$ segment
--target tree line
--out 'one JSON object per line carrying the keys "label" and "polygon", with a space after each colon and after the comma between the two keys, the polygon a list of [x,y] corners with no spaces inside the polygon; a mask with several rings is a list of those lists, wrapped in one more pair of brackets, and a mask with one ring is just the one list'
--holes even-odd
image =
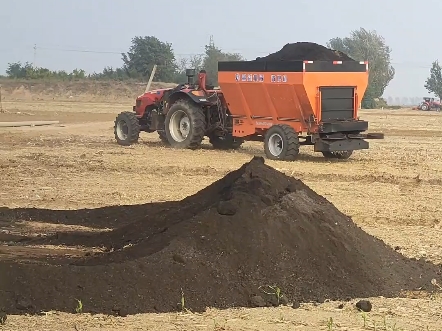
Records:
{"label": "tree line", "polygon": [[[81,69],[76,69],[71,72],[61,71],[52,71],[46,68],[34,67],[29,63],[9,63],[6,72],[8,78],[17,79],[45,79],[52,78],[64,80],[79,79],[112,80],[126,80],[130,79],[144,81],[149,77],[153,67],[157,64],[157,69],[154,81],[173,82],[177,83],[186,81],[185,68],[192,68],[199,70],[203,68],[207,71],[209,83],[217,84],[217,62],[222,61],[240,61],[245,59],[241,54],[224,52],[212,42],[205,46],[204,54],[191,56],[190,58],[178,60],[174,52],[172,44],[160,40],[154,36],[136,36],[131,41],[131,46],[127,52],[121,54],[122,66],[117,68],[105,67],[102,72],[89,74]],[[327,47],[343,52],[357,61],[369,60],[369,85],[362,101],[362,108],[373,108],[378,107],[380,101],[386,102],[382,98],[384,91],[396,74],[391,62],[391,49],[386,43],[385,39],[375,31],[371,31],[362,28],[351,31],[349,36],[332,38],[327,42]],[[428,78],[425,83],[425,87],[430,93],[434,93],[437,97],[442,97],[442,69],[438,61],[434,61]]]}

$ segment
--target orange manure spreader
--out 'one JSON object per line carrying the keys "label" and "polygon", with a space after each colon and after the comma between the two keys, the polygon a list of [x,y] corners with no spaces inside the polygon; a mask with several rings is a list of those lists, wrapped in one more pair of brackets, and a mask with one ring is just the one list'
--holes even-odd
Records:
{"label": "orange manure spreader", "polygon": [[118,143],[128,145],[137,141],[140,131],[153,132],[157,131],[162,141],[175,148],[198,148],[206,135],[213,147],[219,149],[237,149],[245,141],[263,141],[266,156],[270,159],[291,161],[296,159],[299,154],[301,145],[313,145],[316,152],[321,152],[326,158],[348,159],[354,150],[369,149],[369,144],[365,139],[383,139],[383,134],[367,134],[368,122],[358,118],[358,109],[368,83],[368,63],[351,60],[321,60],[317,61],[303,60],[287,61],[258,59],[253,61],[218,62],[218,80],[220,89],[206,84],[206,74],[204,70],[199,73],[197,82],[194,81],[195,70],[187,70],[188,82],[174,88],[149,91],[138,98],[132,112],[124,112],[119,114],[115,122],[115,136]]}

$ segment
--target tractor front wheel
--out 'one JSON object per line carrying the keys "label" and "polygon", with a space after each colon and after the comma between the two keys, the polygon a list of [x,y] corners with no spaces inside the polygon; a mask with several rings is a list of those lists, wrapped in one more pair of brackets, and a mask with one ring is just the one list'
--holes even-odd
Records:
{"label": "tractor front wheel", "polygon": [[116,140],[119,145],[128,146],[134,143],[138,142],[140,131],[140,126],[139,121],[134,112],[121,112],[117,117],[115,121],[114,128],[114,135]]}
{"label": "tractor front wheel", "polygon": [[265,135],[264,142],[264,146],[266,157],[273,160],[294,161],[298,157],[300,149],[300,144],[298,134],[291,126],[287,125],[274,125],[269,129]]}
{"label": "tractor front wheel", "polygon": [[326,152],[322,152],[322,153],[325,158],[344,159],[349,159],[353,152],[352,150],[347,150],[349,151],[342,151]]}
{"label": "tractor front wheel", "polygon": [[157,131],[160,139],[163,144],[169,145],[169,144],[165,131],[163,130],[161,131],[159,130]]}
{"label": "tractor front wheel", "polygon": [[169,143],[173,148],[186,149],[197,149],[201,144],[205,134],[205,117],[202,109],[193,103],[185,100],[180,100],[173,104],[167,113],[165,120],[165,133]]}

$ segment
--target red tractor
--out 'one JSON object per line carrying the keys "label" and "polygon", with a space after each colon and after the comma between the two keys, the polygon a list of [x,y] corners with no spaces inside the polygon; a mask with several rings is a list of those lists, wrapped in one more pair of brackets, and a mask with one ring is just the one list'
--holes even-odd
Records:
{"label": "red tractor", "polygon": [[120,145],[130,145],[137,142],[141,131],[151,133],[157,131],[161,140],[172,147],[177,148],[195,149],[200,146],[204,137],[208,136],[212,145],[218,149],[237,149],[245,140],[232,137],[232,119],[226,111],[227,105],[220,89],[216,89],[206,83],[206,73],[203,69],[199,72],[197,82],[194,81],[196,70],[187,68],[186,73],[188,81],[173,88],[160,89],[148,91],[136,99],[136,104],[133,108],[133,112],[122,112],[117,116],[114,128],[115,138]]}
{"label": "red tractor", "polygon": [[441,107],[441,102],[429,97],[424,97],[423,99],[424,101],[420,104],[418,105],[417,109],[419,110],[428,111],[433,110],[440,111]]}

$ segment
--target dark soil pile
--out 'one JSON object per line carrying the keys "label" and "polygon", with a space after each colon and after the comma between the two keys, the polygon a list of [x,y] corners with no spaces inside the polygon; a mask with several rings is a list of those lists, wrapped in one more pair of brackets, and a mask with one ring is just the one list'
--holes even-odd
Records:
{"label": "dark soil pile", "polygon": [[44,264],[0,263],[0,308],[9,313],[33,312],[53,309],[72,312],[78,299],[82,300],[85,312],[121,313],[156,312],[176,311],[183,291],[187,308],[196,311],[211,307],[249,306],[260,295],[268,305],[276,303],[273,297],[264,295],[260,286],[277,285],[289,300],[299,302],[374,296],[397,296],[402,289],[412,289],[422,286],[426,287],[439,271],[435,266],[421,261],[409,260],[380,241],[361,230],[346,216],[300,181],[285,175],[264,164],[263,158],[255,158],[250,162],[194,195],[162,209],[152,208],[153,212],[142,219],[107,233],[86,236],[60,235],[51,241],[61,243],[107,246],[109,252],[78,260],[54,261]]}
{"label": "dark soil pile", "polygon": [[310,42],[298,42],[296,43],[289,43],[285,45],[282,49],[265,57],[258,57],[256,61],[316,61],[355,61],[347,55],[339,51],[333,50],[318,44]]}

